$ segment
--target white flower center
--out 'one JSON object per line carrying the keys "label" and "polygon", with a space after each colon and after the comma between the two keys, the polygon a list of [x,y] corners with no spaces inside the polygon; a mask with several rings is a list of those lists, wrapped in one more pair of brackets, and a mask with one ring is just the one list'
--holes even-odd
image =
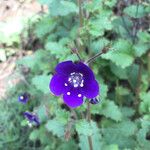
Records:
{"label": "white flower center", "polygon": [[82,95],[83,94],[78,94],[78,97],[81,97]]}
{"label": "white flower center", "polygon": [[79,73],[72,72],[74,73],[71,73],[68,79],[68,81],[72,86],[76,88],[79,87],[83,87],[84,85],[84,83],[83,74]]}
{"label": "white flower center", "polygon": [[67,91],[67,95],[70,95],[72,93],[68,92]]}
{"label": "white flower center", "polygon": [[24,96],[20,96],[20,99],[23,100],[24,98]]}

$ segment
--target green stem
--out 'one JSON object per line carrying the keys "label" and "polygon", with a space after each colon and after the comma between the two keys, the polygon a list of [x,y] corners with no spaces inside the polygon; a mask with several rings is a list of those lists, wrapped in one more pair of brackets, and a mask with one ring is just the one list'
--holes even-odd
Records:
{"label": "green stem", "polygon": [[97,58],[103,54],[104,54],[109,50],[109,46],[107,47],[106,47],[99,53],[98,53],[92,57],[88,59],[85,63],[88,64],[92,62]]}
{"label": "green stem", "polygon": [[148,54],[148,74],[149,84],[150,82],[150,51]]}
{"label": "green stem", "polygon": [[[87,108],[87,119],[90,124],[91,121],[91,116],[90,107],[90,103],[88,101]],[[93,149],[92,137],[90,136],[88,136],[88,141],[90,149],[90,150],[94,150]]]}
{"label": "green stem", "polygon": [[76,54],[77,58],[78,56],[79,61],[82,61],[81,57],[77,49],[75,48],[71,48],[73,54]]}
{"label": "green stem", "polygon": [[81,7],[82,3],[82,0],[78,0],[79,11],[79,15],[80,27],[84,26],[83,25],[83,19],[82,6]]}
{"label": "green stem", "polygon": [[[135,19],[137,20],[133,21],[133,25],[134,23],[133,28],[133,45],[135,43],[138,30],[137,29],[137,28],[139,24],[139,19]],[[137,17],[139,9],[139,7],[140,3],[138,2],[136,9],[136,17]]]}
{"label": "green stem", "polygon": [[139,103],[139,99],[140,87],[141,80],[142,72],[142,62],[140,62],[139,67],[137,81],[137,83],[135,91],[135,103],[134,103],[136,107]]}
{"label": "green stem", "polygon": [[77,117],[77,116],[76,112],[72,109],[71,110],[71,114],[65,131],[65,136],[64,136],[66,140],[66,141],[70,141],[69,140],[71,137],[71,131],[72,127],[74,124],[75,120],[79,119]]}
{"label": "green stem", "polygon": [[80,24],[78,31],[78,36],[77,40],[79,52],[80,51],[84,50],[83,49],[83,44],[82,46],[80,39],[81,41],[80,36],[80,31],[83,26],[83,15],[82,4],[82,0],[78,0],[79,14],[79,26]]}
{"label": "green stem", "polygon": [[79,60],[82,61],[82,60],[78,52],[76,54]]}

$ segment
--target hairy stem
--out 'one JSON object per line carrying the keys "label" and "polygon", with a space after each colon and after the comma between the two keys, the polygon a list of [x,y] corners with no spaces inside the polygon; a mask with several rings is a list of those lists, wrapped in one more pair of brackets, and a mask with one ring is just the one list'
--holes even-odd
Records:
{"label": "hairy stem", "polygon": [[76,54],[79,60],[82,61],[82,60],[78,52]]}
{"label": "hairy stem", "polygon": [[74,124],[75,120],[79,119],[77,117],[77,115],[75,111],[71,109],[71,115],[68,122],[65,132],[65,139],[68,141],[71,137],[71,131],[72,127]]}
{"label": "hairy stem", "polygon": [[[132,23],[134,23],[133,30],[133,45],[135,42],[138,30],[137,29],[139,25],[139,19],[137,19]],[[137,17],[140,3],[138,1],[136,9],[136,17]]]}
{"label": "hairy stem", "polygon": [[92,57],[88,59],[85,63],[88,64],[92,62],[97,58],[108,51],[109,49],[109,47],[105,47],[100,53],[98,53]]}
{"label": "hairy stem", "polygon": [[[90,124],[91,121],[91,116],[90,107],[90,103],[88,101],[87,108],[87,119]],[[88,141],[90,149],[90,150],[94,150],[93,149],[92,137],[90,136],[88,136]]]}
{"label": "hairy stem", "polygon": [[78,0],[79,11],[79,15],[80,27],[84,26],[83,25],[83,18],[82,5],[81,7],[82,3],[82,0]]}
{"label": "hairy stem", "polygon": [[148,74],[149,84],[150,82],[150,51],[148,54]]}
{"label": "hairy stem", "polygon": [[71,48],[73,54],[76,54],[77,58],[78,56],[79,61],[83,61],[82,60],[78,51],[76,48]]}
{"label": "hairy stem", "polygon": [[140,62],[138,73],[137,81],[137,85],[135,91],[135,106],[137,106],[139,102],[139,98],[140,88],[141,79],[142,73],[142,63]]}

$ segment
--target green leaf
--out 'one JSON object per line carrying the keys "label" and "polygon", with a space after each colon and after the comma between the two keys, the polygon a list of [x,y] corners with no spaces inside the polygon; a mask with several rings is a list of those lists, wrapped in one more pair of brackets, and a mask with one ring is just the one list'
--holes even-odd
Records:
{"label": "green leaf", "polygon": [[135,56],[140,57],[148,51],[150,47],[150,45],[142,42],[140,43],[136,43],[138,44],[134,45],[135,52]]}
{"label": "green leaf", "polygon": [[119,135],[119,131],[122,135],[126,136],[129,136],[134,135],[135,132],[137,128],[135,123],[130,121],[126,121],[119,123],[119,124],[114,126],[116,129]]}
{"label": "green leaf", "polygon": [[38,37],[42,39],[43,37],[45,40],[44,36],[49,33],[53,31],[56,26],[56,20],[54,19],[52,19],[48,16],[43,18],[36,24],[35,28],[35,32]]}
{"label": "green leaf", "polygon": [[57,59],[58,58],[65,59],[67,54],[71,51],[60,43],[56,42],[48,42],[47,44],[46,42],[45,48],[51,52],[51,54],[55,55]]}
{"label": "green leaf", "polygon": [[100,38],[100,39],[91,43],[91,48],[90,48],[94,53],[98,53],[99,52],[106,46],[108,46],[106,45],[110,42],[105,38]]}
{"label": "green leaf", "polygon": [[110,144],[112,145],[104,146],[103,150],[119,150],[119,149],[118,145],[114,144]]}
{"label": "green leaf", "polygon": [[37,60],[35,57],[35,55],[29,55],[31,56],[26,56],[21,59],[17,61],[17,64],[21,65],[19,64],[24,65],[30,68],[34,68],[35,64],[36,66]]}
{"label": "green leaf", "polygon": [[137,87],[138,73],[139,69],[139,65],[135,64],[133,64],[133,65],[127,68],[128,76],[128,81],[133,89]]}
{"label": "green leaf", "polygon": [[99,111],[100,114],[106,116],[104,117],[110,118],[116,121],[120,121],[122,118],[122,114],[118,106],[116,105],[115,104],[113,101],[109,101],[107,100],[108,101],[103,101],[100,106]]}
{"label": "green leaf", "polygon": [[50,76],[46,75],[37,75],[39,76],[35,76],[32,80],[32,84],[35,85],[36,88],[46,94],[49,93],[49,88]]}
{"label": "green leaf", "polygon": [[135,110],[133,108],[127,107],[122,107],[121,110],[123,116],[126,117],[131,117],[135,114]]}
{"label": "green leaf", "polygon": [[115,6],[117,2],[117,0],[105,0],[104,3],[105,5],[110,7],[111,8]]}
{"label": "green leaf", "polygon": [[92,138],[93,148],[93,150],[97,150],[98,146],[100,150],[102,147],[102,139],[100,134],[97,130],[97,133],[93,134],[91,138]]}
{"label": "green leaf", "polygon": [[96,37],[105,35],[104,34],[104,29],[100,27],[101,26],[96,23],[98,22],[92,22],[90,26],[91,26],[89,30],[89,32],[92,36]]}
{"label": "green leaf", "polygon": [[49,6],[50,14],[53,16],[65,16],[71,13],[76,13],[78,12],[78,8],[75,3],[69,1],[63,0],[52,0],[52,1]]}
{"label": "green leaf", "polygon": [[36,111],[37,114],[39,118],[40,122],[42,122],[46,120],[47,118],[47,114],[46,107],[43,105],[42,105],[38,107]]}
{"label": "green leaf", "polygon": [[[75,128],[76,126],[76,129],[79,135],[80,134],[87,136],[91,136],[93,133],[92,125],[87,121],[85,120],[81,120],[77,122]],[[92,121],[92,123],[93,123],[93,122]]]}
{"label": "green leaf", "polygon": [[39,130],[35,129],[37,130],[33,130],[30,134],[29,139],[33,141],[39,138],[40,134]]}
{"label": "green leaf", "polygon": [[136,142],[135,141],[132,137],[133,136],[134,136],[137,129],[136,124],[132,122],[127,120],[117,124],[115,124],[107,128],[102,129],[102,132],[104,136],[104,141],[105,139],[108,144],[115,144],[120,145],[118,146],[124,148],[131,147],[129,148],[134,147],[135,147]]}
{"label": "green leaf", "polygon": [[107,96],[108,88],[109,87],[105,84],[101,82],[100,83],[100,96],[98,98],[100,99],[100,103],[96,105],[93,105],[91,108],[91,113],[94,114],[99,114],[99,110],[101,109],[101,101],[103,104],[103,101],[105,101]]}
{"label": "green leaf", "polygon": [[53,135],[55,135],[59,137],[63,137],[64,135],[65,129],[65,125],[61,122],[57,121],[59,120],[54,119],[53,120],[49,120],[46,125],[47,130],[53,133]]}
{"label": "green leaf", "polygon": [[103,9],[102,4],[103,1],[101,0],[93,0],[92,3],[85,3],[85,8],[87,11],[92,12],[92,13]]}
{"label": "green leaf", "polygon": [[[133,22],[126,16],[123,17],[123,18],[120,16],[115,16],[115,17],[112,21],[112,23],[114,27],[113,29],[119,34],[121,34],[122,38],[123,37],[125,36],[122,34],[125,34],[126,35],[125,38],[127,35],[128,34],[129,34],[127,30],[125,29],[127,28],[130,29],[132,28],[133,24]],[[125,26],[124,23],[125,25],[126,23],[126,28],[124,26]]]}
{"label": "green leaf", "polygon": [[60,145],[59,143],[59,146],[57,150],[78,150],[78,147],[74,140],[68,140],[70,141],[64,142]]}
{"label": "green leaf", "polygon": [[149,35],[148,31],[143,31],[139,30],[137,34],[138,37],[141,43],[149,43],[150,39],[150,33]]}
{"label": "green leaf", "polygon": [[110,11],[106,10],[102,10],[100,14],[97,18],[90,21],[89,33],[92,35],[98,37],[96,36],[101,36],[103,35],[105,30],[110,30],[112,29],[112,25],[110,19],[109,20],[110,16],[110,13],[111,15]]}
{"label": "green leaf", "polygon": [[[131,65],[134,59],[133,58],[133,57],[127,54],[120,52],[114,51],[116,52],[112,51],[110,52],[106,54],[105,53],[105,57],[104,55],[103,58],[108,59],[109,59],[113,62],[117,64],[115,65],[122,66],[120,67],[124,68]],[[124,61],[124,59],[125,57],[126,61]]]}
{"label": "green leaf", "polygon": [[117,65],[123,68],[125,68],[129,66],[133,63],[134,59],[132,46],[131,43],[126,40],[120,40],[118,41],[117,41],[111,50],[105,54],[102,55],[102,58],[108,59],[115,63]]}
{"label": "green leaf", "polygon": [[52,1],[53,0],[38,0],[41,4],[45,4],[49,5]]}
{"label": "green leaf", "polygon": [[117,86],[116,89],[117,94],[122,96],[127,95],[129,94],[129,90],[128,89],[121,86]]}
{"label": "green leaf", "polygon": [[51,58],[49,52],[45,50],[40,50],[36,51],[34,54],[27,56],[26,56],[16,62],[18,63],[16,64],[26,66],[30,68],[32,72],[36,72],[36,75],[39,71],[41,74],[41,71],[45,72],[50,68],[49,65],[50,61],[51,63]]}
{"label": "green leaf", "polygon": [[141,93],[140,96],[141,100],[144,101],[149,100],[150,98],[150,92],[146,92],[148,93]]}
{"label": "green leaf", "polygon": [[57,120],[65,124],[67,124],[69,116],[70,116],[70,113],[69,112],[62,109],[63,110],[57,109],[59,110],[55,110],[55,112]]}
{"label": "green leaf", "polygon": [[79,146],[81,150],[90,150],[88,141],[88,137],[83,135],[79,135],[79,142],[80,140]]}
{"label": "green leaf", "polygon": [[126,68],[124,69],[119,66],[118,66],[113,63],[111,63],[110,66],[111,71],[120,79],[127,79],[128,77],[127,73],[127,69]]}
{"label": "green leaf", "polygon": [[98,128],[95,122],[91,121],[92,122],[88,122],[85,120],[79,120],[81,121],[77,122],[76,127],[76,129],[79,135],[79,139],[80,141],[79,145],[81,149],[85,149],[86,148],[87,150],[89,149],[88,136],[91,136],[92,141],[93,145],[93,150],[97,150],[97,147],[101,148],[102,145],[101,140],[101,136]]}
{"label": "green leaf", "polygon": [[150,92],[146,92],[148,93],[142,93],[141,92],[140,97],[142,101],[140,104],[140,105],[139,109],[141,113],[150,113]]}
{"label": "green leaf", "polygon": [[142,125],[142,128],[138,131],[137,135],[137,139],[139,144],[141,148],[145,150],[149,150],[150,144],[149,140],[147,139],[146,138],[148,134],[149,136],[150,126],[150,122],[149,118],[148,120],[144,118],[140,120]]}
{"label": "green leaf", "polygon": [[140,129],[137,135],[137,138],[139,143],[144,150],[149,150],[150,144],[149,140],[146,140],[146,135],[149,131],[150,129],[142,128],[144,129]]}
{"label": "green leaf", "polygon": [[108,90],[108,86],[106,84],[102,83],[100,83],[101,93],[100,94],[100,98],[102,101],[106,100]]}
{"label": "green leaf", "polygon": [[146,15],[146,11],[143,5],[139,4],[141,5],[131,5],[127,7],[124,9],[124,13],[130,16],[131,17],[136,18],[140,18],[145,16]]}

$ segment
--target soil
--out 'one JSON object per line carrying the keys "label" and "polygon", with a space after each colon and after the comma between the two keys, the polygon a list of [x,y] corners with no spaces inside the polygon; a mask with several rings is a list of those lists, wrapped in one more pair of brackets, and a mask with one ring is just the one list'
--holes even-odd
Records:
{"label": "soil", "polygon": [[[12,21],[12,23],[15,19],[15,21],[20,17],[25,17],[29,18],[43,10],[43,6],[40,5],[37,1],[38,0],[0,0],[0,23],[4,23],[8,21]],[[4,99],[6,96],[7,91],[8,89],[13,87],[24,78],[24,77],[20,75],[17,71],[16,66],[16,60],[23,56],[22,55],[22,54],[24,50],[17,50],[16,54],[8,58],[7,59],[5,62],[0,62],[0,100]],[[45,5],[44,7],[45,11],[46,11]],[[1,42],[0,44],[1,46]]]}

